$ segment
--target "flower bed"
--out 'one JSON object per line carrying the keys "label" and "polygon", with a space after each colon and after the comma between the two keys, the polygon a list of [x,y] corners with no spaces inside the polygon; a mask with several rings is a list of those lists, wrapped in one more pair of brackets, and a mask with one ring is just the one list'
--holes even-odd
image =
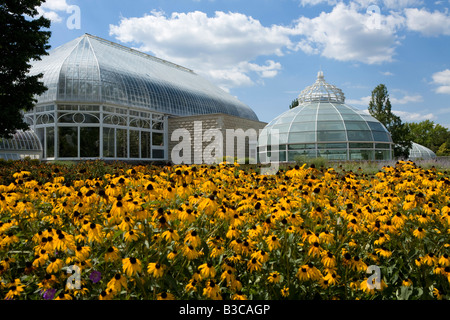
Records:
{"label": "flower bed", "polygon": [[214,166],[135,166],[123,164],[85,163],[74,166],[19,162],[13,164],[14,171],[2,170],[0,193],[0,297],[7,299],[258,299],[270,300],[291,299],[437,299],[448,298],[450,276],[449,240],[450,206],[450,181],[448,175],[432,168],[425,170],[410,162],[400,162],[393,166],[386,166],[374,175],[348,171],[338,172],[334,168],[320,169],[303,166],[285,168],[272,176],[259,175],[258,171],[224,163]]}

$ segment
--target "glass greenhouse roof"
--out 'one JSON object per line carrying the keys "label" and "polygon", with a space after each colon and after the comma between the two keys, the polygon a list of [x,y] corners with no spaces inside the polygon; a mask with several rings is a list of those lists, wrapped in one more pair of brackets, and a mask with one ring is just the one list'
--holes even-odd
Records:
{"label": "glass greenhouse roof", "polygon": [[31,73],[36,74],[43,73],[43,82],[49,89],[38,98],[38,103],[57,101],[86,102],[96,102],[142,108],[167,114],[183,116],[190,115],[216,113],[223,113],[253,120],[259,120],[252,109],[234,97],[188,69],[178,65],[91,35],[86,34],[53,50],[48,56],[44,56],[41,61],[34,61]]}
{"label": "glass greenhouse roof", "polygon": [[18,130],[11,138],[7,139],[0,139],[0,152],[6,151],[11,152],[34,151],[38,151],[36,152],[42,151],[42,146],[39,139],[36,134],[32,131],[24,131]]}
{"label": "glass greenhouse roof", "polygon": [[412,143],[412,147],[410,150],[409,158],[412,159],[424,159],[422,160],[432,159],[436,158],[436,154],[431,150],[422,145],[421,145],[414,142]]}
{"label": "glass greenhouse roof", "polygon": [[285,112],[271,121],[260,134],[259,146],[265,146],[271,144],[271,130],[276,129],[279,134],[279,144],[338,143],[346,142],[367,143],[385,143],[392,144],[392,140],[390,134],[387,130],[380,122],[370,115],[364,112],[344,103],[344,96],[341,90],[325,82],[322,71],[319,73],[316,83],[303,91],[299,96],[299,105],[296,107]]}

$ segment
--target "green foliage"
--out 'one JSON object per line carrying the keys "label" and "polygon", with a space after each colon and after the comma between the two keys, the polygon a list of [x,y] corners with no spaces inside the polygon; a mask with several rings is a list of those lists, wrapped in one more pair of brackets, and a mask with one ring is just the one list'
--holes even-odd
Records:
{"label": "green foliage", "polygon": [[407,158],[409,155],[409,151],[412,146],[412,142],[409,128],[406,124],[402,123],[401,118],[393,113],[391,104],[389,98],[388,90],[384,84],[379,84],[372,92],[372,97],[368,109],[371,115],[383,124],[391,134],[394,145],[394,157]]}
{"label": "green foliage", "polygon": [[439,156],[450,156],[450,150],[447,149],[450,143],[450,131],[446,128],[429,120],[425,120],[418,123],[407,123],[411,133],[412,140],[415,142],[428,148],[437,154],[439,151]]}
{"label": "green foliage", "polygon": [[39,60],[41,56],[46,54],[49,47],[48,42],[50,35],[50,31],[42,31],[41,28],[50,28],[50,20],[43,17],[32,19],[38,15],[37,7],[42,4],[44,0],[1,0],[0,5],[0,26],[2,33],[0,40],[0,103],[2,114],[0,121],[0,137],[8,137],[18,129],[27,130],[28,126],[23,120],[21,112],[30,110],[34,107],[35,95],[43,94],[47,88],[38,80],[42,75],[29,76],[30,67],[30,60]]}
{"label": "green foliage", "polygon": [[326,159],[322,157],[310,157],[298,155],[294,157],[294,160],[297,164],[301,166],[301,165],[306,164],[307,167],[311,167],[312,166],[317,168],[324,167],[328,167],[328,163]]}
{"label": "green foliage", "polygon": [[292,109],[298,106],[299,104],[299,103],[298,99],[294,99],[291,103],[289,107],[289,109]]}

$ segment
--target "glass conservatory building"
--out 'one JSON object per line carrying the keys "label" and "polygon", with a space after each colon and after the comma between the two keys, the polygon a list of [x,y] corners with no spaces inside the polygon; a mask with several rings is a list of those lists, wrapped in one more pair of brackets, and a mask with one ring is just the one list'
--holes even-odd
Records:
{"label": "glass conservatory building", "polygon": [[437,157],[435,153],[431,150],[422,145],[418,144],[419,143],[412,142],[412,147],[409,154],[409,159],[414,160],[419,160],[417,159],[426,160],[434,159]]}
{"label": "glass conservatory building", "polygon": [[26,131],[18,130],[11,138],[7,139],[0,139],[0,158],[7,160],[20,160],[26,158],[36,159],[40,159],[42,155],[42,146],[40,141],[37,136],[33,131],[29,130]]}
{"label": "glass conservatory building", "polygon": [[258,144],[260,159],[270,159],[276,145],[279,144],[279,162],[294,161],[299,157],[321,157],[332,160],[391,160],[393,153],[393,144],[390,133],[380,122],[368,114],[345,103],[345,96],[340,89],[326,82],[322,72],[319,72],[316,82],[302,91],[298,98],[299,105],[285,112],[269,122],[260,135]]}
{"label": "glass conservatory building", "polygon": [[69,160],[90,159],[96,158],[122,160],[168,160],[168,122],[170,117],[175,117],[219,113],[226,114],[250,120],[258,120],[257,116],[249,107],[189,69],[152,56],[88,34],[86,34],[51,51],[49,55],[33,63],[31,74],[43,74],[42,80],[49,90],[37,98],[38,102],[33,110],[25,114],[25,120],[38,137],[43,147],[43,160],[65,159]]}

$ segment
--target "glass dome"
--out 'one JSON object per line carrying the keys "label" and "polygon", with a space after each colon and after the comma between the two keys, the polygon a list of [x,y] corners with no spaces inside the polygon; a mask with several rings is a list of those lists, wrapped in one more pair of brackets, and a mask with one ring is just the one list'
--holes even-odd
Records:
{"label": "glass dome", "polygon": [[19,160],[24,158],[29,157],[33,159],[40,159],[42,152],[42,146],[39,139],[35,133],[31,130],[25,131],[18,130],[11,138],[5,139],[0,139],[0,158],[7,160]]}
{"label": "glass dome", "polygon": [[55,49],[38,61],[33,62],[31,74],[43,74],[42,80],[48,89],[45,93],[37,97],[39,105],[56,101],[67,102],[107,103],[120,106],[131,107],[173,115],[184,116],[202,114],[223,113],[253,120],[259,120],[251,108],[191,70],[181,66],[91,35],[86,34]]}
{"label": "glass dome", "polygon": [[298,98],[299,102],[298,106],[285,112],[271,121],[262,131],[259,138],[259,154],[262,160],[271,155],[272,148],[277,142],[275,136],[277,134],[280,153],[279,161],[294,161],[298,156],[321,157],[332,160],[392,160],[393,143],[390,134],[384,126],[372,116],[345,103],[345,97],[341,90],[325,82],[323,73],[319,72],[316,83],[302,91]]}
{"label": "glass dome", "polygon": [[433,151],[426,147],[417,143],[413,142],[412,144],[412,148],[410,149],[409,158],[413,160],[418,159],[427,160],[436,158],[436,154]]}

